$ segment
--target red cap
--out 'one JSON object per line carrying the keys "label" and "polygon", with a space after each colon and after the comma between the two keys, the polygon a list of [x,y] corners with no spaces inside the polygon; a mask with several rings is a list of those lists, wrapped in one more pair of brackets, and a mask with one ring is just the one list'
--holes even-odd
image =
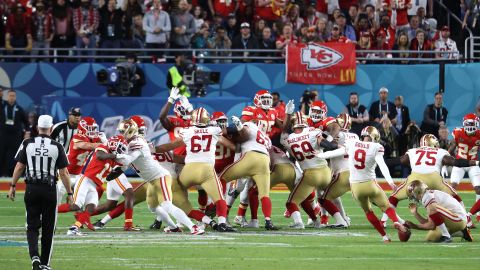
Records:
{"label": "red cap", "polygon": [[370,37],[371,36],[370,32],[361,32],[360,35],[360,37]]}
{"label": "red cap", "polygon": [[381,31],[378,31],[376,36],[378,37],[382,36],[380,37],[386,37],[386,32],[383,30],[379,30]]}
{"label": "red cap", "polygon": [[444,31],[450,31],[449,27],[446,25],[444,26],[443,26],[441,30]]}

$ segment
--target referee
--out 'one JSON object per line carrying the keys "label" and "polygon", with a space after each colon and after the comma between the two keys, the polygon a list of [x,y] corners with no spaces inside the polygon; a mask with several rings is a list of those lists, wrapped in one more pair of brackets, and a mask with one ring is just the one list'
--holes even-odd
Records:
{"label": "referee", "polygon": [[73,135],[77,133],[77,127],[79,122],[81,118],[81,111],[79,107],[70,107],[69,112],[68,119],[60,122],[54,125],[51,134],[51,138],[61,144],[68,153],[69,147]]}
{"label": "referee", "polygon": [[[57,169],[61,179],[68,193],[67,202],[72,203],[72,192],[70,184],[69,174],[67,169],[68,161],[63,146],[50,138],[51,129],[53,125],[53,120],[51,116],[47,115],[41,115],[38,120],[38,136],[23,141],[19,148],[15,157],[16,163],[8,196],[13,201],[15,197],[15,185],[25,170],[25,177],[26,189],[24,199],[27,215],[27,237],[29,248],[29,252],[32,262],[32,269],[36,270],[45,269],[50,269],[49,266],[52,250],[54,232],[57,218],[57,201],[56,190]],[[41,256],[38,249],[39,228],[42,227],[41,248]]]}

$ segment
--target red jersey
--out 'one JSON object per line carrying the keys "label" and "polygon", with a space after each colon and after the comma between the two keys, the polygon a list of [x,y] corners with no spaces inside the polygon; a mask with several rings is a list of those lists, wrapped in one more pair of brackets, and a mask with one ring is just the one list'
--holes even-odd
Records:
{"label": "red jersey", "polygon": [[[170,121],[173,127],[172,129],[168,130],[169,137],[171,142],[172,142],[180,138],[179,134],[182,129],[186,127],[190,126],[190,120],[185,120],[181,118],[174,116],[169,116],[168,118]],[[184,156],[186,155],[186,150],[185,146],[181,146],[183,147],[175,148],[173,152],[175,155]]]}
{"label": "red jersey", "polygon": [[116,161],[112,159],[102,160],[97,159],[97,155],[98,151],[102,151],[108,153],[110,153],[106,145],[102,144],[96,148],[94,152],[85,165],[83,175],[94,181],[97,186],[102,186],[104,181],[103,180],[111,171],[115,165],[120,165]]}
{"label": "red jersey", "polygon": [[80,174],[87,158],[91,151],[92,150],[78,149],[74,149],[74,144],[78,142],[85,142],[89,143],[91,142],[89,138],[85,135],[81,134],[74,134],[72,138],[72,142],[74,142],[69,144],[68,158],[69,164],[67,168],[70,174],[75,175],[76,175]]}
{"label": "red jersey", "polygon": [[265,6],[261,7],[260,6],[258,2],[259,1],[255,1],[255,10],[254,15],[255,13],[258,17],[263,19],[267,21],[275,21],[279,19],[281,17],[280,16],[274,13],[272,5],[273,2]]}
{"label": "red jersey", "polygon": [[226,147],[221,144],[217,144],[216,146],[215,157],[215,163],[214,167],[217,174],[221,173],[224,169],[226,167],[234,162],[234,159],[235,153],[230,149]]}
{"label": "red jersey", "polygon": [[328,126],[332,123],[336,121],[337,120],[333,117],[329,117],[317,122],[313,122],[309,117],[307,120],[308,125],[311,127],[323,130],[324,131],[326,131]]}
{"label": "red jersey", "polygon": [[453,130],[452,135],[457,145],[457,151],[456,158],[461,158],[469,160],[478,160],[478,148],[480,144],[480,130],[477,130],[474,135],[471,136],[467,135],[463,128],[457,128]]}
{"label": "red jersey", "polygon": [[311,127],[321,129],[323,130],[322,121],[315,122],[310,119],[312,118],[307,118],[307,122],[310,128]]}
{"label": "red jersey", "polygon": [[386,34],[386,40],[388,44],[388,50],[392,50],[394,45],[395,45],[396,39],[395,33],[396,33],[395,29],[394,29],[391,27],[383,28],[385,27],[381,27],[375,32],[375,36],[377,36],[379,31],[383,30]]}
{"label": "red jersey", "polygon": [[234,13],[235,9],[235,1],[229,0],[231,1],[221,0],[213,0],[213,6],[216,14],[218,14],[225,18],[231,13]]}
{"label": "red jersey", "polygon": [[396,25],[399,26],[409,25],[408,16],[408,6],[411,2],[411,0],[396,0],[397,7],[396,11],[397,15],[396,20]]}
{"label": "red jersey", "polygon": [[252,121],[256,123],[260,130],[267,134],[270,138],[274,135],[272,132],[272,128],[275,124],[275,122],[278,117],[277,111],[275,109],[271,108],[267,111],[264,110],[255,106],[248,106],[243,109],[242,114],[242,119],[248,122],[252,122]]}
{"label": "red jersey", "polygon": [[[277,118],[283,121],[284,121],[285,117],[286,117],[285,112],[285,106],[286,106],[284,102],[279,102],[276,107],[272,108],[277,111]],[[274,126],[272,128],[271,134],[272,132],[272,137],[277,136],[278,136],[282,133],[282,129],[278,127]]]}

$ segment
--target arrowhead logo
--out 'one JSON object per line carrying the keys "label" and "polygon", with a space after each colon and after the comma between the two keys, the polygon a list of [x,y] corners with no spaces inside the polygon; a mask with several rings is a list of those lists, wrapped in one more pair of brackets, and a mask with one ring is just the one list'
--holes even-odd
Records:
{"label": "arrowhead logo", "polygon": [[344,59],[343,55],[336,51],[328,47],[323,46],[316,44],[310,44],[301,50],[301,60],[302,64],[306,64],[308,70],[316,70],[326,68],[334,65],[338,63]]}

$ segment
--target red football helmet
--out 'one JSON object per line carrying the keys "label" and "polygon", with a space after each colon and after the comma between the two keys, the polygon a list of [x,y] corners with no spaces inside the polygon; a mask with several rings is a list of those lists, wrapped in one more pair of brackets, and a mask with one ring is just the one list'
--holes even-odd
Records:
{"label": "red football helmet", "polygon": [[98,138],[98,126],[94,118],[90,117],[86,116],[88,117],[82,117],[82,118],[78,123],[77,130],[79,134],[81,134],[85,135],[89,138],[91,139]]}
{"label": "red football helmet", "polygon": [[257,92],[254,98],[254,104],[255,106],[265,110],[267,110],[271,108],[273,103],[273,98],[269,91],[267,90],[261,90]]}
{"label": "red football helmet", "polygon": [[467,135],[473,135],[478,129],[480,125],[480,122],[478,117],[473,113],[468,113],[470,114],[465,115],[463,119],[463,126],[465,131]]}
{"label": "red football helmet", "polygon": [[315,101],[314,100],[310,106],[309,116],[312,121],[314,122],[318,122],[326,118],[327,114],[328,111],[327,106],[323,101],[319,100]]}
{"label": "red football helmet", "polygon": [[126,153],[127,151],[127,144],[128,144],[123,135],[117,135],[108,139],[107,144],[108,149],[114,154],[119,154]]}
{"label": "red football helmet", "polygon": [[147,128],[144,120],[141,116],[137,115],[133,115],[135,116],[131,116],[130,119],[134,121],[137,125],[138,127],[138,131],[139,135],[145,136],[144,135],[146,134],[146,130]]}
{"label": "red football helmet", "polygon": [[181,118],[185,120],[190,119],[190,115],[186,106],[179,101],[177,101],[174,106],[173,110],[177,117]]}
{"label": "red football helmet", "polygon": [[226,128],[228,125],[228,119],[226,115],[222,112],[221,111],[217,111],[212,113],[211,118],[212,121],[216,121],[217,125],[222,128]]}

